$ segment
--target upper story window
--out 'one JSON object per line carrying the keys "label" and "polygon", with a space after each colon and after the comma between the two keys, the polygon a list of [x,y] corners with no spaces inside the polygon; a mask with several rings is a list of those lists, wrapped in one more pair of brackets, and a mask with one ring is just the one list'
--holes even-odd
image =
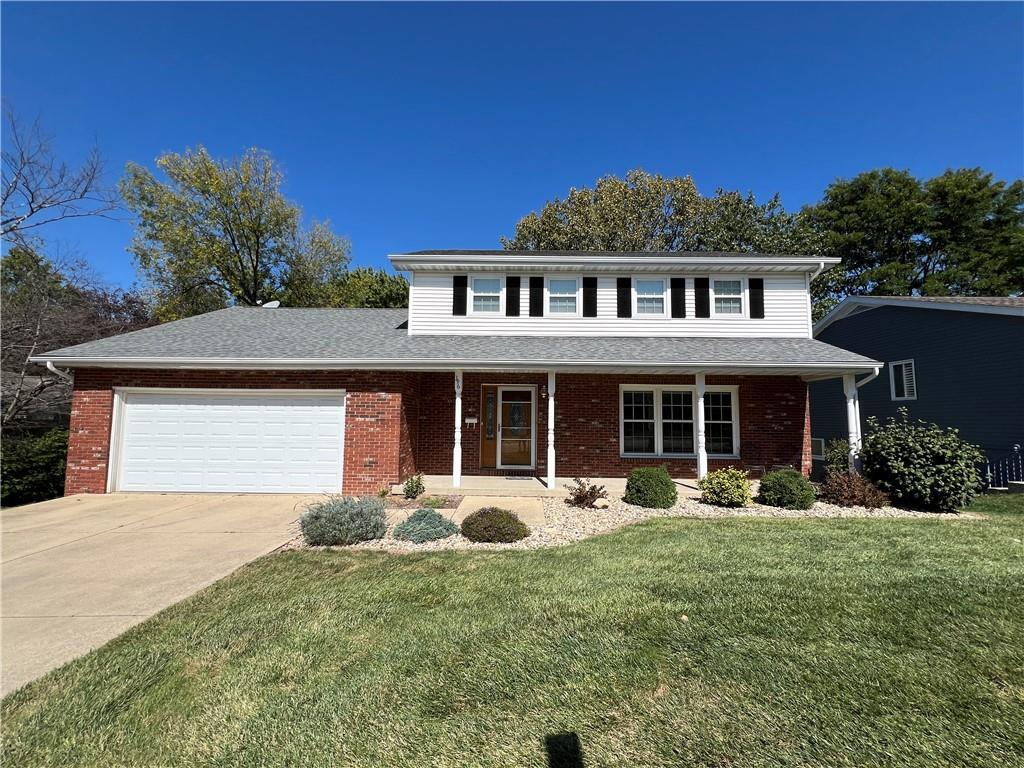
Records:
{"label": "upper story window", "polygon": [[914,359],[890,362],[890,375],[891,399],[895,401],[904,400],[916,400],[916,375]]}
{"label": "upper story window", "polygon": [[713,316],[727,316],[742,317],[744,313],[744,299],[743,280],[739,278],[733,279],[711,279]]}
{"label": "upper story window", "polygon": [[499,313],[501,309],[502,278],[482,277],[473,277],[472,282],[472,312],[477,313]]}
{"label": "upper story window", "polygon": [[666,307],[665,294],[665,279],[638,279],[634,281],[635,295],[635,315],[647,315],[664,316]]}
{"label": "upper story window", "polygon": [[578,280],[574,278],[549,278],[548,283],[548,314],[565,314],[574,315],[578,314]]}

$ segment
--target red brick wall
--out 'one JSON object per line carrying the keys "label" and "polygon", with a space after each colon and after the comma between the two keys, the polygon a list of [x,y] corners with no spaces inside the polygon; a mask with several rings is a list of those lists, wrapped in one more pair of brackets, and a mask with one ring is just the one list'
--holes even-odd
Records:
{"label": "red brick wall", "polygon": [[106,491],[113,395],[114,386],[282,389],[345,389],[347,393],[344,458],[344,493],[375,493],[381,486],[401,481],[415,470],[414,435],[416,419],[409,420],[409,413],[416,413],[415,375],[399,372],[345,371],[233,371],[80,369],[75,372],[65,493],[102,493]]}
{"label": "red brick wall", "polygon": [[[619,384],[628,383],[693,385],[693,376],[563,375],[556,377],[556,473],[560,476],[625,476],[637,466],[665,465],[677,476],[696,476],[696,459],[648,458],[624,458],[620,456],[619,432]],[[792,464],[808,474],[810,470],[809,406],[806,383],[795,377],[707,377],[707,384],[739,386],[740,460],[710,459],[710,468],[734,465],[770,469],[773,464]],[[453,442],[454,397],[453,373],[421,374],[419,388],[421,399],[416,462],[418,470],[430,474],[450,474]],[[486,383],[518,384],[529,383],[538,385],[537,468],[534,474],[546,475],[547,379],[545,374],[466,374],[464,378],[463,415],[480,417],[481,386]],[[479,468],[480,422],[475,425],[463,425],[463,473],[469,475],[487,473]]]}

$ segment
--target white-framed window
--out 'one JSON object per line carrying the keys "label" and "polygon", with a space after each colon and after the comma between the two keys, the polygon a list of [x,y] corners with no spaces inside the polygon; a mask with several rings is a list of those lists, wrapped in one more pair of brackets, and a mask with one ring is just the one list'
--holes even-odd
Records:
{"label": "white-framed window", "polygon": [[811,437],[811,455],[812,459],[823,460],[825,457],[825,438],[815,438]]}
{"label": "white-framed window", "polygon": [[[696,389],[691,386],[658,386],[622,384],[620,388],[620,451],[623,456],[693,457],[696,453],[696,432],[695,415]],[[739,452],[738,387],[709,387],[705,392],[704,406],[706,447],[709,455],[735,457]]]}
{"label": "white-framed window", "polygon": [[744,318],[747,312],[746,291],[746,281],[744,277],[726,277],[710,278],[711,306],[711,316],[718,318]]}
{"label": "white-framed window", "polygon": [[633,290],[634,302],[633,313],[637,316],[647,316],[664,317],[666,313],[666,280],[658,278],[633,278]]}
{"label": "white-framed window", "polygon": [[580,307],[579,286],[579,278],[550,277],[547,281],[547,311],[549,315],[565,315],[578,316]]}
{"label": "white-framed window", "polygon": [[892,401],[917,400],[915,363],[913,359],[890,362],[890,383],[891,397]]}
{"label": "white-framed window", "polygon": [[471,313],[503,313],[503,278],[499,276],[488,276],[486,277],[472,277],[470,281],[471,289]]}

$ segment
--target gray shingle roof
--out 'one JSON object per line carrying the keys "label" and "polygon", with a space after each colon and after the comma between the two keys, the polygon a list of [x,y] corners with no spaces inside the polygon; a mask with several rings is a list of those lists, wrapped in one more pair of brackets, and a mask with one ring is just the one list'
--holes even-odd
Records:
{"label": "gray shingle roof", "polygon": [[808,338],[735,338],[591,337],[493,336],[407,335],[405,309],[294,309],[231,308],[50,352],[35,359],[64,365],[166,361],[170,365],[187,361],[251,360],[358,362],[365,367],[377,360],[396,368],[403,361],[417,367],[479,363],[525,365],[573,366],[589,363],[602,366],[679,366],[691,364],[725,367],[870,367],[873,360]]}

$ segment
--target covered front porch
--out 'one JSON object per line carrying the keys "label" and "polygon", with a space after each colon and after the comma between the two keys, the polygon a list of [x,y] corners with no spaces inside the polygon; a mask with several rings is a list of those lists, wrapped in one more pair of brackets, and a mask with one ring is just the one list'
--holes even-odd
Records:
{"label": "covered front porch", "polygon": [[857,374],[848,370],[744,370],[738,366],[734,370],[680,373],[649,368],[578,372],[571,370],[460,370],[420,374],[417,403],[410,413],[410,460],[402,465],[424,474],[428,492],[491,495],[562,495],[571,478],[583,477],[605,484],[611,494],[621,491],[631,470],[640,466],[664,466],[679,485],[681,496],[697,494],[696,481],[712,470],[727,466],[739,467],[755,478],[775,469],[791,467],[808,475],[812,464],[807,381],[841,376],[846,384],[851,461],[861,443],[857,391]]}

